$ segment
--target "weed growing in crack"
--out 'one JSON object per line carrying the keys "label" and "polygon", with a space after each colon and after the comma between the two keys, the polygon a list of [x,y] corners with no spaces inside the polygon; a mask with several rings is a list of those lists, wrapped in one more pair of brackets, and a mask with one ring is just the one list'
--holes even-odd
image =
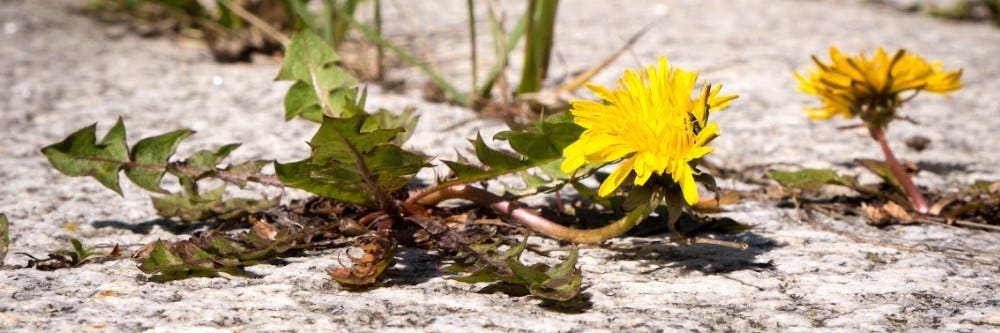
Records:
{"label": "weed growing in crack", "polygon": [[[706,144],[719,133],[716,124],[708,122],[708,113],[727,106],[736,96],[719,94],[719,86],[706,85],[693,97],[696,74],[668,66],[664,59],[641,75],[628,70],[616,90],[590,86],[606,103],[576,101],[570,114],[558,114],[541,119],[528,128],[498,133],[493,139],[509,142],[512,152],[491,148],[481,135],[472,140],[475,157],[443,162],[453,173],[427,188],[406,189],[416,173],[429,165],[429,157],[401,148],[417,119],[409,112],[394,114],[383,109],[371,114],[365,110],[365,93],[353,87],[355,79],[338,67],[338,55],[320,37],[306,31],[292,38],[278,79],[295,81],[285,100],[286,118],[301,117],[321,123],[310,142],[311,156],[286,164],[263,160],[227,165],[222,164],[238,143],[201,151],[183,159],[171,159],[177,147],[192,131],[180,130],[140,140],[130,148],[125,139],[125,127],[120,119],[99,142],[93,124],[42,150],[56,169],[70,176],[90,176],[120,195],[119,174],[158,196],[152,200],[160,215],[185,221],[202,220],[226,221],[247,227],[234,232],[205,231],[176,242],[154,241],[135,252],[141,270],[159,281],[223,273],[242,274],[243,267],[306,249],[351,246],[360,248],[362,255],[350,257],[351,264],[328,272],[333,280],[350,288],[367,288],[377,284],[382,273],[391,267],[398,246],[434,248],[451,262],[446,271],[459,274],[456,280],[521,286],[533,295],[547,300],[566,301],[579,297],[582,280],[577,248],[571,248],[562,263],[527,265],[520,260],[526,243],[511,240],[512,224],[465,219],[469,214],[437,207],[443,200],[461,199],[494,211],[486,218],[510,220],[527,230],[574,243],[599,243],[630,230],[657,211],[672,231],[684,240],[740,247],[745,245],[682,235],[674,226],[677,219],[701,200],[694,186],[696,180],[714,189],[714,180],[696,169],[697,159],[711,151]],[[505,175],[520,175],[526,182],[518,193],[556,193],[568,185],[602,204],[578,208],[604,210],[619,221],[598,229],[578,229],[558,224],[518,202],[515,194],[497,195],[478,185]],[[277,198],[227,198],[225,188],[250,183],[309,191],[318,198],[279,207]],[[599,189],[589,188],[580,181],[593,176],[606,177],[601,168],[624,160]],[[168,173],[180,179],[181,190],[171,192],[159,184]],[[83,264],[89,256],[82,245],[67,255],[73,265]],[[226,185],[204,191],[197,184],[204,179],[221,179]],[[607,139],[616,131],[626,131],[636,135]],[[268,163],[274,165],[274,176],[260,172]],[[598,125],[600,119],[621,119]]]}

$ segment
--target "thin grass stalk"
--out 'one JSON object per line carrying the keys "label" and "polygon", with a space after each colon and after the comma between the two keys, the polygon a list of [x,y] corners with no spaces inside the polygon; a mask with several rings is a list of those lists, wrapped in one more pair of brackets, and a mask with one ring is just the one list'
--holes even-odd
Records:
{"label": "thin grass stalk", "polygon": [[492,35],[497,46],[497,62],[491,67],[482,83],[476,91],[477,98],[484,99],[488,99],[493,88],[502,72],[507,68],[509,55],[510,53],[523,36],[526,28],[528,16],[526,12],[518,21],[514,28],[507,37],[505,42],[503,39],[503,34],[501,22],[494,16],[490,16],[490,23]]}
{"label": "thin grass stalk", "polygon": [[[376,52],[375,77],[377,81],[382,81],[384,78],[384,46],[375,43]],[[382,26],[381,0],[374,0],[374,18],[375,30],[378,35],[381,36],[383,31]]]}
{"label": "thin grass stalk", "polygon": [[285,3],[287,9],[294,17],[299,28],[305,28],[319,33],[316,26],[313,16],[305,6],[305,1],[295,0],[286,0]]}
{"label": "thin grass stalk", "polygon": [[[361,0],[345,0],[342,4],[337,1],[337,5],[332,12],[334,18],[329,28],[331,31],[332,42],[335,47],[343,43],[346,38],[348,29],[351,24],[346,20],[353,17]],[[333,2],[337,0],[329,0]]]}
{"label": "thin grass stalk", "polygon": [[351,16],[348,16],[338,8],[339,13],[352,27],[356,29],[369,40],[391,51],[411,65],[417,67],[427,75],[436,84],[444,91],[448,98],[456,103],[465,107],[470,107],[471,105],[469,98],[458,91],[454,86],[435,71],[426,63],[418,59],[413,55],[385,39],[372,28],[358,21]]}
{"label": "thin grass stalk", "polygon": [[527,25],[526,46],[524,56],[524,66],[522,70],[521,81],[517,90],[518,93],[538,92],[546,76],[553,42],[556,10],[558,6],[558,0],[530,0],[526,15],[530,15]]}
{"label": "thin grass stalk", "polygon": [[468,31],[469,31],[470,46],[471,58],[470,56],[471,68],[471,84],[470,91],[476,91],[478,76],[477,54],[476,31],[476,25],[474,13],[475,11],[475,0],[467,0]]}

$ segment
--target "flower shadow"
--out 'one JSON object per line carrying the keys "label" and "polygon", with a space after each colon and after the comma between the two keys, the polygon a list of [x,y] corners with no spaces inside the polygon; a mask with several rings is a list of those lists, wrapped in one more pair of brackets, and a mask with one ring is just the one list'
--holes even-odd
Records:
{"label": "flower shadow", "polygon": [[[759,256],[777,247],[778,243],[774,240],[747,230],[737,234],[730,234],[705,232],[688,235],[746,244],[747,248],[743,251],[737,248],[713,244],[696,243],[688,244],[673,242],[668,231],[653,233],[641,229],[632,231],[632,241],[615,245],[606,248],[617,252],[610,259],[620,260],[644,261],[656,267],[653,271],[671,267],[678,267],[686,271],[697,271],[707,274],[718,274],[744,270],[763,271],[774,269],[772,260],[759,260]],[[697,227],[682,223],[678,229],[689,230]]]}

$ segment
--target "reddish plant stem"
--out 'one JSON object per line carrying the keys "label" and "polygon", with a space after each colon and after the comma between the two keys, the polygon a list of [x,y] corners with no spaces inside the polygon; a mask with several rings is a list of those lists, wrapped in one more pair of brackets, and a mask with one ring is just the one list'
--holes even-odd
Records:
{"label": "reddish plant stem", "polygon": [[528,209],[519,207],[515,204],[485,190],[465,185],[456,185],[434,191],[423,196],[416,203],[423,206],[433,206],[445,200],[452,199],[459,199],[468,200],[480,205],[488,206],[501,213],[508,215],[517,220],[526,227],[541,234],[557,239],[586,244],[599,244],[609,239],[623,234],[636,225],[642,219],[623,219],[601,228],[583,230],[566,227],[540,216]]}
{"label": "reddish plant stem", "polygon": [[920,214],[927,214],[929,210],[928,205],[922,194],[912,181],[910,176],[906,172],[896,158],[887,141],[884,126],[869,127],[871,136],[877,140],[886,158],[886,163],[890,170],[895,176],[903,188],[913,208]]}

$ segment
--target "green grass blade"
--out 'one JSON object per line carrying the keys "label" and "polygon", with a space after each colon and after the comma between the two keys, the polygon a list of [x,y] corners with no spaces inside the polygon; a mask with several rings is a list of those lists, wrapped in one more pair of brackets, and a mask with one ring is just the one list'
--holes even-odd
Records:
{"label": "green grass blade", "polygon": [[524,66],[522,72],[521,81],[517,90],[518,93],[535,92],[539,91],[546,75],[554,38],[555,18],[559,0],[532,0],[528,9],[531,16],[527,24],[526,46],[524,56]]}
{"label": "green grass blade", "polygon": [[439,74],[435,71],[426,63],[418,59],[413,55],[385,39],[373,29],[367,25],[358,21],[338,8],[341,17],[348,21],[353,27],[363,34],[366,38],[380,46],[388,49],[396,54],[408,63],[419,68],[423,72],[430,77],[430,79],[442,89],[450,99],[459,104],[466,107],[471,106],[470,100]]}
{"label": "green grass blade", "polygon": [[[482,83],[476,92],[476,96],[484,99],[488,98],[500,74],[507,66],[510,52],[523,36],[527,25],[528,15],[522,15],[517,24],[507,37],[505,44],[501,45],[497,51],[497,61],[490,69]],[[490,16],[490,25],[494,41],[501,39],[501,28],[500,23],[495,17]]]}

